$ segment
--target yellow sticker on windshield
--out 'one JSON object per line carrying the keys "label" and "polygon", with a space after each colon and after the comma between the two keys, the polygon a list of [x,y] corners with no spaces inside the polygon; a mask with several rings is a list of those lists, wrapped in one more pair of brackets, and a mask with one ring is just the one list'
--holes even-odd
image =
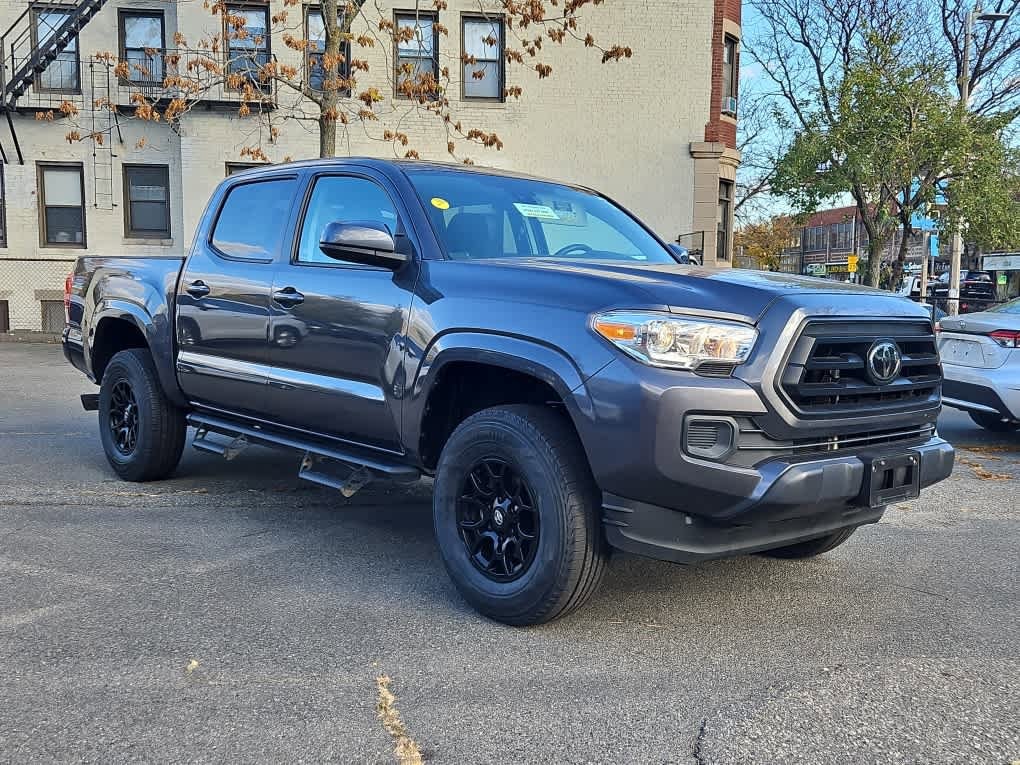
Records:
{"label": "yellow sticker on windshield", "polygon": [[442,210],[446,210],[450,208],[450,204],[447,200],[437,197],[431,198],[431,204],[438,209]]}

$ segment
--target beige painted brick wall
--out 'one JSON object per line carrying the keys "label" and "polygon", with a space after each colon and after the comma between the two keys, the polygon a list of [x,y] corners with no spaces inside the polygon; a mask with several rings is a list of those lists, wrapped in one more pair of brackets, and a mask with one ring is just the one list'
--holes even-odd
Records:
{"label": "beige painted brick wall", "polygon": [[[712,4],[706,0],[616,0],[585,12],[585,22],[600,42],[621,42],[635,49],[633,59],[602,66],[596,53],[576,45],[547,45],[539,59],[553,66],[553,77],[540,82],[532,70],[508,65],[507,81],[524,87],[522,99],[501,104],[460,102],[459,83],[453,87],[454,116],[465,125],[496,132],[505,143],[503,151],[463,146],[457,149],[479,164],[512,169],[593,186],[618,199],[668,239],[693,230],[695,170],[689,144],[703,140],[710,102]],[[179,135],[165,126],[121,119],[122,139],[112,143],[113,207],[95,205],[92,143],[67,143],[67,121],[37,122],[27,115],[14,118],[26,164],[17,165],[7,125],[0,125],[0,138],[12,162],[4,168],[8,238],[0,257],[69,259],[83,253],[82,249],[40,247],[36,162],[43,161],[82,162],[85,171],[87,254],[184,254],[210,192],[225,175],[225,162],[237,161],[256,124],[227,112],[195,110],[184,118]],[[162,243],[142,243],[124,237],[122,166],[125,162],[168,165],[171,185],[172,240]],[[118,8],[154,8],[164,10],[168,47],[178,30],[192,42],[216,32],[220,23],[197,3],[113,0],[84,28],[79,41],[85,84],[88,88],[87,56],[118,49]],[[0,261],[0,299],[11,293],[11,323],[14,328],[37,329],[41,310],[32,297],[39,289],[61,289],[66,266]],[[423,158],[447,160],[445,131],[434,116],[421,114],[400,103],[401,127]],[[313,124],[282,120],[283,111],[275,116],[283,134],[268,152],[274,161],[315,156],[319,146]],[[440,38],[441,63],[458,72],[461,11],[478,10],[478,0],[451,0],[439,18],[451,34]],[[388,49],[355,49],[354,56],[368,59],[371,71],[359,75],[359,87],[374,85],[385,93],[392,92]],[[384,141],[369,139],[359,124],[338,140],[338,154],[385,156],[403,154]],[[0,25],[5,29],[26,6],[25,2],[0,1]],[[300,65],[300,56],[274,36],[271,49],[281,60]],[[393,105],[380,107],[384,120],[372,130],[377,135],[394,120]],[[291,22],[300,18],[300,8],[289,8]],[[76,120],[88,128],[87,109]],[[383,3],[388,10],[415,6]],[[285,5],[274,0],[271,11],[279,12]],[[143,136],[147,145],[135,148]]]}

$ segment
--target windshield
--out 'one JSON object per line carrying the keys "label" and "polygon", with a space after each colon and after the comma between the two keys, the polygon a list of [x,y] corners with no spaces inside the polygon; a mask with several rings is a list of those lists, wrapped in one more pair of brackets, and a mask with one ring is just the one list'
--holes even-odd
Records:
{"label": "windshield", "polygon": [[553,256],[563,258],[619,260],[653,264],[677,263],[665,248],[635,220],[618,207],[595,194],[552,183],[494,175],[423,167],[410,169],[407,173],[429,216],[431,222],[449,257],[455,260]]}
{"label": "windshield", "polygon": [[990,307],[987,310],[991,312],[998,312],[1012,314],[1020,314],[1020,298],[1016,298],[1008,302]]}

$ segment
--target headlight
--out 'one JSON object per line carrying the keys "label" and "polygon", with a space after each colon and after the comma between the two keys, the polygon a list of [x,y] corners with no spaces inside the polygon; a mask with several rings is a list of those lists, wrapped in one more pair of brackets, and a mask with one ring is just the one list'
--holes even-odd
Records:
{"label": "headlight", "polygon": [[596,332],[633,357],[653,366],[692,370],[707,362],[737,365],[747,360],[757,339],[757,330],[747,325],[654,312],[615,311],[594,315],[592,325]]}

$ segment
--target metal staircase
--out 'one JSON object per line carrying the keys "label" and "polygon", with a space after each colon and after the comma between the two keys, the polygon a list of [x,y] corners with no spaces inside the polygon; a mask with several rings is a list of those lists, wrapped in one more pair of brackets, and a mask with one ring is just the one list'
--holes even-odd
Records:
{"label": "metal staircase", "polygon": [[[45,0],[45,2],[29,2],[27,7],[0,38],[0,111],[4,114],[20,163],[25,163],[11,116],[12,112],[34,107],[38,111],[51,110],[70,96],[57,92],[45,94],[47,103],[34,103],[27,108],[18,102],[31,87],[36,94],[39,76],[75,42],[80,31],[103,7],[107,0]],[[37,16],[44,13],[50,17],[63,15],[63,20],[43,30],[37,29]],[[75,46],[75,65],[79,90],[81,85],[81,70],[80,53]],[[7,161],[6,153],[0,146],[3,162]]]}
{"label": "metal staircase", "polygon": [[[76,38],[81,29],[101,10],[107,0],[48,0],[43,4],[31,4],[15,21],[0,39],[0,51],[3,57],[0,69],[0,108],[8,109],[13,108],[17,101],[32,85],[35,80]],[[34,25],[34,16],[38,12],[66,13],[65,20],[41,41]]]}

